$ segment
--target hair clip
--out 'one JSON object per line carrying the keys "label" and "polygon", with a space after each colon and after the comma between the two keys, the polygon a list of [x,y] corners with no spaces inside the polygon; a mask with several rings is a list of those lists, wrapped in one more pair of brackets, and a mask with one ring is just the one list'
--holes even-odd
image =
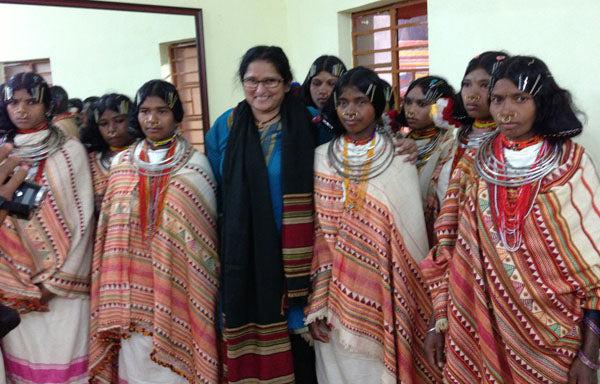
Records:
{"label": "hair clip", "polygon": [[[541,78],[541,74],[538,74],[534,83],[529,93],[534,97],[537,95],[542,88],[543,84],[540,82]],[[539,87],[538,85],[539,82]],[[536,88],[537,86],[537,90]]]}
{"label": "hair clip", "polygon": [[499,55],[497,56],[496,57],[496,61],[502,61],[506,59],[506,56],[504,55]]}
{"label": "hair clip", "polygon": [[338,105],[337,94],[335,91],[333,94],[334,102],[334,106],[337,107]]}
{"label": "hair clip", "polygon": [[136,106],[137,107],[139,108],[143,100],[142,101],[142,96],[139,90],[136,94],[135,100]]}
{"label": "hair clip", "polygon": [[316,63],[313,63],[311,66],[308,74],[308,78],[311,78],[315,76],[316,74],[317,68]]}
{"label": "hair clip", "polygon": [[98,123],[99,119],[100,121],[100,117],[99,110],[98,109],[94,109],[94,115],[95,123]]}
{"label": "hair clip", "polygon": [[535,59],[533,59],[531,60],[526,64],[529,66],[535,63]]}
{"label": "hair clip", "polygon": [[386,105],[391,100],[392,92],[392,88],[388,86],[389,87],[385,87],[384,94],[386,102]]}
{"label": "hair clip", "polygon": [[37,86],[31,89],[32,98],[34,98],[39,103],[41,102],[44,96],[45,88],[40,85],[37,85]]}
{"label": "hair clip", "polygon": [[170,92],[168,95],[168,99],[167,104],[172,111],[177,100],[177,96],[175,92]]}
{"label": "hair clip", "polygon": [[11,100],[13,97],[13,89],[10,87],[6,86],[4,89],[4,100],[7,101]]}
{"label": "hair clip", "polygon": [[118,107],[119,113],[125,115],[127,115],[129,111],[129,105],[128,101],[124,99],[125,100],[122,100]]}
{"label": "hair clip", "polygon": [[370,100],[372,104],[375,92],[376,86],[374,83],[371,83],[367,89],[365,93],[365,95],[369,96],[370,94]]}
{"label": "hair clip", "polygon": [[332,66],[332,75],[337,77],[339,78],[344,73],[344,69],[342,65],[339,63]]}

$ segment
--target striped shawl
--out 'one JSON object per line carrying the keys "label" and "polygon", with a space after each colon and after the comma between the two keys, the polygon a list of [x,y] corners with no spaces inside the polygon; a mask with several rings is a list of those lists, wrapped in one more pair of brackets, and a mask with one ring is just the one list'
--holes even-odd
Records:
{"label": "striped shawl", "polygon": [[580,323],[585,309],[600,310],[600,184],[597,172],[583,148],[569,140],[563,144],[562,158],[558,167],[544,178],[530,214],[525,218],[522,247],[514,253],[503,248],[491,214],[488,184],[477,177],[472,156],[464,156],[459,163],[451,181],[436,227],[439,243],[422,263],[423,272],[431,288],[435,314],[440,325],[447,319],[445,380],[452,383],[566,383],[568,371],[581,343]]}
{"label": "striped shawl", "polygon": [[151,239],[143,239],[140,224],[138,189],[139,175],[130,160],[134,146],[118,155],[111,169],[108,186],[100,215],[92,269],[90,366],[92,382],[116,383],[118,370],[117,364],[120,340],[135,332],[152,336],[154,349],[150,357],[156,363],[168,367],[192,383],[215,383],[218,379],[218,361],[215,319],[219,269],[217,253],[215,184],[210,166],[206,158],[187,144],[189,158],[169,179],[160,223]]}
{"label": "striped shawl", "polygon": [[93,194],[91,178],[85,150],[77,140],[68,139],[60,149],[46,160],[43,173],[42,184],[49,187],[49,192],[41,206],[30,220],[22,220],[9,217],[0,228],[0,296],[2,302],[15,308],[22,312],[47,310],[46,306],[40,303],[41,292],[37,285],[42,284],[47,290],[61,297],[87,296],[89,292],[89,278],[93,240],[94,219],[93,212]]}
{"label": "striped shawl", "polygon": [[333,326],[344,346],[350,350],[380,359],[387,369],[381,383],[432,383],[434,378],[424,356],[423,343],[427,330],[427,322],[431,315],[431,307],[426,288],[417,264],[427,253],[428,248],[416,168],[404,162],[404,157],[396,157],[391,165],[384,173],[368,182],[366,201],[360,209],[344,210],[342,179],[328,163],[326,144],[317,148],[315,159],[315,194],[316,226],[315,255],[312,266],[312,291],[306,311],[306,322],[310,323],[319,318],[326,318]]}

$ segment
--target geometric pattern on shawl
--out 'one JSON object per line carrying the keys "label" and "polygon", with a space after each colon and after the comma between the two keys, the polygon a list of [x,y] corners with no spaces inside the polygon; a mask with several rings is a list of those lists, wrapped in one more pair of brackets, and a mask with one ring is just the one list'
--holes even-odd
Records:
{"label": "geometric pattern on shawl", "polygon": [[102,200],[107,188],[109,171],[105,169],[101,162],[102,152],[92,152],[88,154],[89,158],[89,161],[94,193],[94,199],[95,211],[98,212],[100,211]]}
{"label": "geometric pattern on shawl", "polygon": [[[331,166],[325,164],[324,145],[317,149],[315,177],[315,199],[316,223],[315,248],[311,274],[312,291],[306,311],[306,324],[325,317],[333,326],[333,332],[338,333],[341,344],[349,349],[379,360],[384,364],[386,371],[381,379],[383,383],[433,383],[436,378],[424,355],[423,343],[428,329],[427,325],[432,313],[430,300],[416,260],[424,256],[427,248],[424,223],[407,229],[408,233],[418,230],[422,231],[420,244],[422,255],[411,255],[396,224],[411,222],[413,214],[408,214],[407,199],[396,198],[398,191],[405,197],[406,193],[397,189],[394,182],[374,188],[372,179],[364,203],[360,209],[345,210],[343,198],[343,179],[335,173]],[[413,207],[422,221],[422,211],[419,201],[416,170],[413,170],[414,189],[412,197]],[[383,176],[382,180],[390,180],[390,171],[396,171],[394,163]]]}
{"label": "geometric pattern on shawl", "polygon": [[214,383],[218,381],[218,359],[215,317],[219,274],[219,263],[217,255],[215,182],[208,160],[186,143],[188,160],[169,179],[159,226],[151,238],[143,238],[140,226],[138,188],[139,174],[131,163],[132,149],[119,154],[111,168],[109,182],[100,215],[92,269],[90,368],[93,382],[114,383],[118,381],[118,356],[121,340],[134,332],[152,336],[154,349],[149,357],[155,362],[186,378],[191,383]]}
{"label": "geometric pattern on shawl", "polygon": [[0,301],[22,312],[46,310],[47,306],[40,304],[41,292],[36,284],[40,284],[53,293],[62,297],[70,297],[87,296],[89,292],[89,278],[93,240],[93,196],[92,185],[86,152],[81,144],[73,139],[68,139],[61,148],[46,160],[41,184],[49,188],[49,192],[30,220],[24,220],[8,217],[0,228]]}
{"label": "geometric pattern on shawl", "polygon": [[522,246],[515,252],[507,251],[502,245],[491,213],[488,184],[477,177],[472,156],[463,156],[454,174],[436,226],[439,243],[421,264],[424,275],[430,285],[437,320],[447,318],[445,380],[454,383],[566,383],[568,371],[581,343],[580,323],[585,309],[600,310],[600,181],[592,163],[582,147],[570,141],[563,143],[562,157],[557,168],[544,178],[532,209],[524,221]]}
{"label": "geometric pattern on shawl", "polygon": [[437,217],[441,203],[438,194],[438,183],[442,169],[448,161],[452,161],[453,155],[453,148],[455,141],[453,128],[445,132],[440,132],[443,136],[438,144],[434,154],[428,160],[425,165],[420,168],[419,172],[421,181],[425,175],[421,174],[425,169],[432,168],[429,175],[429,180],[425,180],[421,185],[422,188],[428,189],[422,192],[424,196],[424,210],[426,226],[430,245],[434,245],[435,239],[433,230],[433,226]]}

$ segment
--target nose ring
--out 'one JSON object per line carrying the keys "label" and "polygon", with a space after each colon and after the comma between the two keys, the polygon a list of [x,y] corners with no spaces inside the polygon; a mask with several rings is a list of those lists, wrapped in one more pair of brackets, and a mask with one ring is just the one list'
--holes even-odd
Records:
{"label": "nose ring", "polygon": [[480,96],[478,95],[468,95],[467,97],[467,101],[472,102],[476,102],[480,100]]}
{"label": "nose ring", "polygon": [[501,122],[506,124],[511,122],[513,118],[514,118],[517,116],[516,112],[511,113],[502,115],[500,114],[499,113],[498,118]]}
{"label": "nose ring", "polygon": [[344,113],[344,116],[349,119],[352,120],[356,119],[357,113],[353,112],[355,113]]}

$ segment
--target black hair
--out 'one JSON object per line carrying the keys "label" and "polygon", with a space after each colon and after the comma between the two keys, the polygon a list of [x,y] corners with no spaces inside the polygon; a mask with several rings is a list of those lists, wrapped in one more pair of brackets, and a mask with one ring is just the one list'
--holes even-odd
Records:
{"label": "black hair", "polygon": [[343,62],[338,57],[329,55],[323,55],[319,57],[312,63],[308,73],[302,85],[302,99],[307,106],[311,106],[317,108],[310,94],[310,87],[312,79],[321,72],[324,71],[338,78],[347,71],[347,69]]}
{"label": "black hair", "polygon": [[22,72],[12,76],[4,85],[0,97],[0,108],[5,116],[5,127],[2,127],[7,141],[12,141],[16,133],[17,128],[10,119],[6,108],[14,92],[23,89],[27,91],[31,96],[35,98],[44,105],[48,119],[51,103],[51,99],[49,87],[45,80],[39,75],[33,72]]}
{"label": "black hair", "polygon": [[[424,76],[426,77],[419,78],[411,82],[405,94],[405,98],[410,91],[416,87],[419,87],[425,96],[425,99],[428,103],[433,104],[440,98],[449,98],[453,99],[455,94],[454,88],[444,78],[436,76]],[[405,112],[403,107],[398,114],[397,121],[400,126],[408,126],[406,119]]]}
{"label": "black hair", "polygon": [[57,85],[50,87],[51,101],[51,111],[52,115],[57,115],[68,111],[68,101],[69,99],[68,94],[64,88],[60,86]]}
{"label": "black hair", "polygon": [[573,105],[571,94],[557,84],[545,63],[537,57],[529,56],[514,56],[504,61],[493,75],[490,92],[497,81],[501,79],[506,79],[512,82],[521,91],[528,93],[532,96],[536,106],[536,116],[532,128],[535,132],[551,141],[561,141],[579,135],[584,127],[578,117],[582,113]]}
{"label": "black hair", "polygon": [[100,98],[97,96],[90,96],[86,98],[83,101],[84,109],[86,106],[86,105],[88,106],[93,103],[97,101]]}
{"label": "black hair", "polygon": [[243,82],[244,75],[246,74],[248,67],[252,62],[260,60],[266,61],[272,64],[282,78],[285,85],[290,84],[293,78],[292,72],[289,63],[288,59],[281,47],[260,45],[251,48],[244,54],[240,61],[240,64],[238,70],[238,74],[240,82]]}
{"label": "black hair", "polygon": [[[11,124],[7,113],[5,109],[4,108],[0,108],[0,143],[4,142],[5,136],[11,126]],[[0,94],[3,99],[4,91],[4,84],[0,84]]]}
{"label": "black hair", "polygon": [[81,99],[77,98],[70,98],[68,101],[68,109],[75,108],[77,109],[77,112],[81,112],[83,108],[83,103]]}
{"label": "black hair", "polygon": [[[110,148],[104,140],[99,130],[98,121],[105,111],[110,110],[120,114],[127,115],[129,123],[131,122],[133,114],[133,103],[127,96],[120,94],[112,93],[101,96],[95,103],[92,103],[88,109],[88,124],[80,133],[80,139],[88,151],[96,151],[105,152]],[[134,139],[144,137],[143,133],[139,127],[132,127],[130,123],[128,133]]]}
{"label": "black hair", "polygon": [[137,117],[140,106],[147,97],[154,96],[162,99],[173,113],[174,119],[178,124],[183,120],[184,114],[183,106],[176,87],[172,84],[163,80],[155,79],[157,80],[151,80],[142,85],[142,87],[137,91],[134,104],[133,116],[132,114],[130,125],[137,130],[142,130]]}
{"label": "black hair", "polygon": [[346,87],[354,87],[363,93],[370,97],[373,106],[375,111],[375,120],[380,119],[386,108],[392,92],[391,86],[386,81],[381,79],[373,70],[360,66],[352,69],[344,73],[338,80],[333,90],[332,95],[323,110],[323,117],[334,129],[336,135],[344,134],[345,130],[337,115],[336,108],[336,102]]}
{"label": "black hair", "polygon": [[[470,60],[463,76],[463,79],[470,73],[478,69],[482,69],[487,72],[491,76],[493,76],[494,72],[498,67],[501,62],[509,57],[508,53],[504,51],[486,51]],[[461,81],[461,86],[458,93],[455,95],[453,115],[453,118],[466,125],[471,125],[475,120],[469,116],[464,106],[461,95],[462,89],[462,79]]]}

